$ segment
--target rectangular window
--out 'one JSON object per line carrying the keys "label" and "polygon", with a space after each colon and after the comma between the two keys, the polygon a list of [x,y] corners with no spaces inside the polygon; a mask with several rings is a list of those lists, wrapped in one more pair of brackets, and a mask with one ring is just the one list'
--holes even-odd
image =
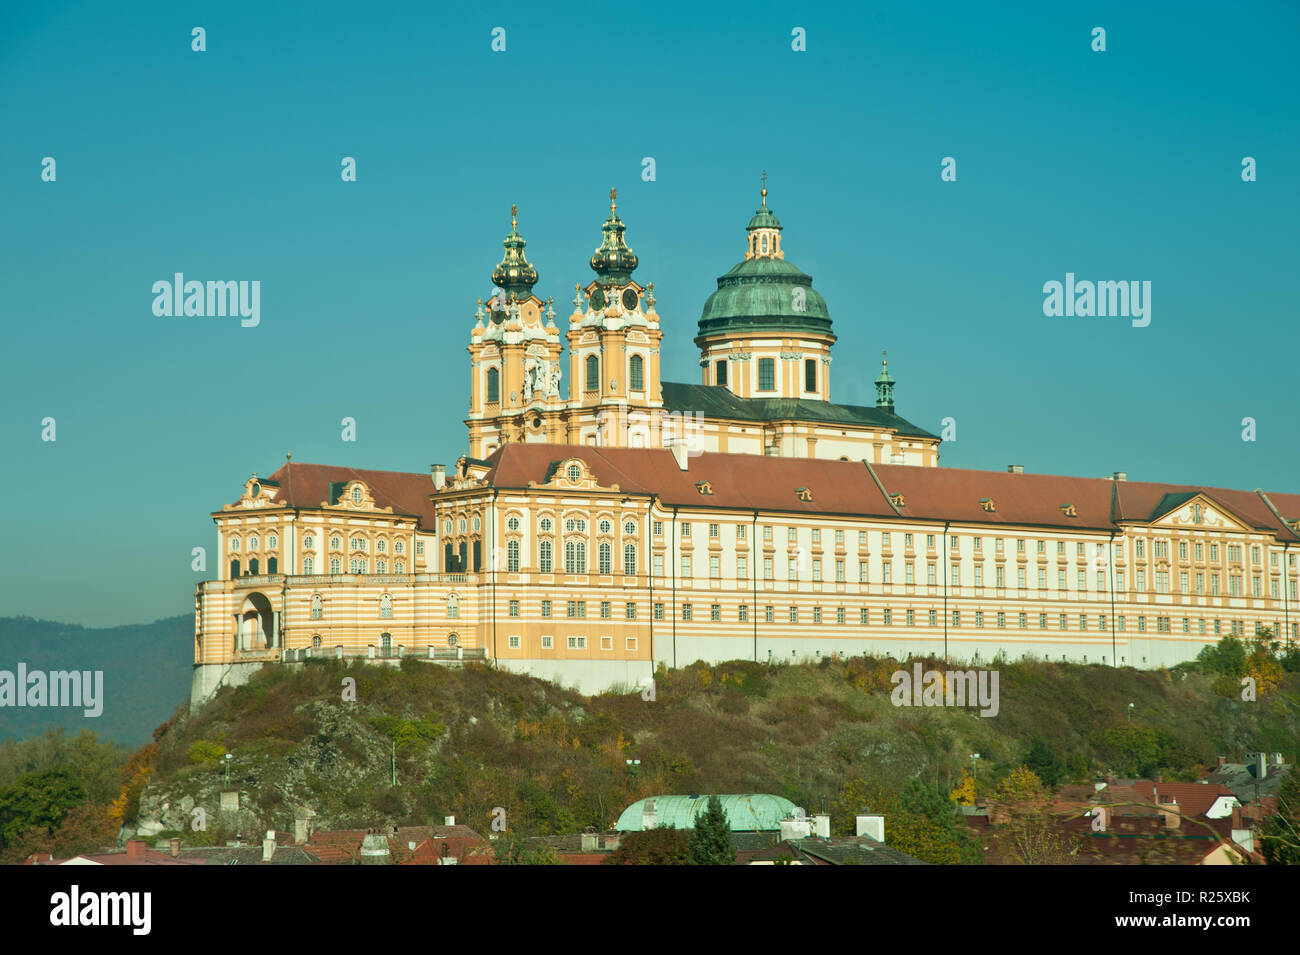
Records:
{"label": "rectangular window", "polygon": [[1005,612],[997,612],[997,624],[998,628],[1005,628],[1006,620]]}
{"label": "rectangular window", "polygon": [[1005,588],[1005,568],[1000,565],[995,568],[995,584],[997,588]]}
{"label": "rectangular window", "polygon": [[1026,572],[1026,568],[1020,567],[1017,570],[1018,589],[1027,589]]}
{"label": "rectangular window", "polygon": [[774,391],[775,387],[774,358],[758,358],[758,391]]}
{"label": "rectangular window", "polygon": [[1136,590],[1139,592],[1145,592],[1145,571],[1139,568],[1135,571],[1136,579]]}
{"label": "rectangular window", "polygon": [[906,625],[911,628],[915,623],[915,610],[909,609],[906,613]]}
{"label": "rectangular window", "polygon": [[887,608],[883,612],[883,624],[889,627],[892,623],[892,613],[891,609]]}
{"label": "rectangular window", "polygon": [[656,519],[653,523],[653,532],[654,536],[663,536],[663,522]]}
{"label": "rectangular window", "polygon": [[960,624],[960,611],[954,610],[952,613],[952,626],[954,629],[959,628]]}
{"label": "rectangular window", "polygon": [[1082,592],[1086,590],[1086,571],[1081,570],[1077,572],[1077,589]]}
{"label": "rectangular window", "polygon": [[1117,589],[1122,592],[1126,589],[1125,582],[1125,571],[1121,570],[1117,570],[1116,575]]}
{"label": "rectangular window", "polygon": [[983,611],[976,611],[975,616],[975,624],[977,628],[983,628]]}
{"label": "rectangular window", "polygon": [[1105,575],[1103,571],[1096,571],[1096,590],[1100,592],[1105,591]]}
{"label": "rectangular window", "polygon": [[763,560],[763,574],[765,580],[773,580],[774,578],[773,558],[769,557],[765,557]]}
{"label": "rectangular window", "polygon": [[976,537],[972,540],[974,541],[973,547],[975,552],[978,553],[982,551],[982,537]]}
{"label": "rectangular window", "polygon": [[710,610],[710,619],[713,621],[721,621],[721,604],[712,604]]}
{"label": "rectangular window", "polygon": [[816,624],[820,624],[822,621],[821,607],[815,607],[813,611],[813,622]]}
{"label": "rectangular window", "polygon": [[840,529],[836,529],[834,532],[834,539],[836,546],[841,546],[844,542],[844,532]]}
{"label": "rectangular window", "polygon": [[765,622],[770,623],[774,622],[774,608],[771,606],[765,606]]}
{"label": "rectangular window", "polygon": [[787,535],[788,543],[797,543],[797,529],[791,526],[787,531]]}
{"label": "rectangular window", "polygon": [[743,556],[738,556],[736,560],[737,574],[737,580],[748,580],[747,557]]}
{"label": "rectangular window", "polygon": [[745,623],[748,619],[748,606],[743,604],[738,607],[738,620]]}
{"label": "rectangular window", "polygon": [[1037,583],[1038,589],[1042,590],[1046,588],[1046,570],[1043,568],[1039,568],[1037,574]]}
{"label": "rectangular window", "polygon": [[892,581],[891,579],[892,571],[892,563],[882,563],[882,582],[889,585]]}
{"label": "rectangular window", "polygon": [[866,531],[858,531],[858,545],[859,549],[865,549],[867,546],[867,535]]}
{"label": "rectangular window", "polygon": [[727,362],[724,360],[715,361],[715,384],[722,386],[727,386]]}
{"label": "rectangular window", "polygon": [[1087,618],[1085,614],[1080,614],[1079,619],[1079,628],[1081,631],[1087,629]]}
{"label": "rectangular window", "polygon": [[859,561],[859,583],[863,584],[868,583],[868,561]]}
{"label": "rectangular window", "polygon": [[812,565],[813,581],[820,582],[822,578],[822,573],[821,558],[813,558]]}
{"label": "rectangular window", "polygon": [[720,533],[719,524],[715,523],[711,523],[708,525],[709,529],[709,537],[712,539],[717,539]]}
{"label": "rectangular window", "polygon": [[544,618],[550,618],[552,615],[552,601],[548,599],[544,599],[541,603],[541,616]]}
{"label": "rectangular window", "polygon": [[736,526],[736,540],[747,540],[747,530],[746,525],[740,524]]}
{"label": "rectangular window", "polygon": [[867,608],[860,608],[860,624],[864,626],[868,624],[869,620],[869,613]]}
{"label": "rectangular window", "polygon": [[662,554],[655,554],[652,559],[653,571],[653,575],[661,577],[664,575],[664,558]]}
{"label": "rectangular window", "polygon": [[683,539],[691,539],[691,524],[688,522],[683,522],[680,526],[680,534]]}
{"label": "rectangular window", "polygon": [[798,617],[797,607],[793,605],[789,607],[789,619],[791,623],[797,623]]}
{"label": "rectangular window", "polygon": [[720,556],[710,556],[709,561],[709,573],[711,579],[720,579]]}
{"label": "rectangular window", "polygon": [[1017,553],[1025,553],[1025,539],[1017,539]]}
{"label": "rectangular window", "polygon": [[549,635],[543,635],[541,638],[541,649],[553,649],[553,636]]}
{"label": "rectangular window", "polygon": [[905,562],[905,584],[914,584],[914,566],[912,562]]}
{"label": "rectangular window", "polygon": [[787,580],[794,581],[798,579],[798,573],[797,558],[789,558],[787,564]]}
{"label": "rectangular window", "polygon": [[768,525],[763,527],[763,540],[770,543],[773,539],[773,531],[771,526]]}
{"label": "rectangular window", "polygon": [[1135,555],[1140,558],[1144,556],[1144,541],[1139,539],[1140,540],[1135,541]]}
{"label": "rectangular window", "polygon": [[935,535],[931,534],[927,534],[927,548],[932,550],[935,546]]}
{"label": "rectangular window", "polygon": [[845,623],[845,611],[843,607],[837,608],[836,617],[836,622],[841,625]]}
{"label": "rectangular window", "polygon": [[983,569],[982,565],[976,565],[974,569],[974,586],[978,588],[983,588]]}
{"label": "rectangular window", "polygon": [[511,649],[519,649],[521,645],[521,638],[517,635],[510,635],[508,638],[508,647]]}
{"label": "rectangular window", "polygon": [[835,578],[837,582],[845,582],[845,571],[844,560],[840,559],[836,559],[835,564]]}
{"label": "rectangular window", "polygon": [[635,652],[637,648],[637,637],[627,637],[625,640],[625,646],[627,651]]}
{"label": "rectangular window", "polygon": [[508,606],[508,615],[511,617],[519,617],[519,600],[510,600]]}
{"label": "rectangular window", "polygon": [[1146,628],[1144,616],[1139,616],[1138,621],[1138,632],[1145,632]]}
{"label": "rectangular window", "polygon": [[577,606],[577,601],[569,600],[566,605],[566,616],[569,618],[573,618],[577,616],[576,608]]}
{"label": "rectangular window", "polygon": [[1180,572],[1179,577],[1179,592],[1183,594],[1187,594],[1188,590],[1189,576],[1187,572]]}
{"label": "rectangular window", "polygon": [[811,531],[811,538],[813,544],[820,544],[820,529],[814,527]]}
{"label": "rectangular window", "polygon": [[904,533],[904,543],[905,549],[911,549],[913,546],[913,535],[910,533]]}
{"label": "rectangular window", "polygon": [[692,620],[693,614],[693,609],[691,603],[684,603],[682,606],[682,618],[684,621],[688,621]]}
{"label": "rectangular window", "polygon": [[567,645],[569,649],[586,649],[586,636],[569,636],[567,639]]}
{"label": "rectangular window", "polygon": [[630,620],[635,619],[637,615],[636,610],[636,602],[627,602],[625,605],[625,617]]}
{"label": "rectangular window", "polygon": [[937,573],[935,564],[932,563],[927,565],[927,583],[931,586],[935,586],[937,579]]}
{"label": "rectangular window", "polygon": [[692,577],[692,559],[690,555],[683,555],[680,562],[681,568],[681,575],[684,577]]}
{"label": "rectangular window", "polygon": [[1057,588],[1060,592],[1066,590],[1066,571],[1063,569],[1058,569],[1058,575]]}
{"label": "rectangular window", "polygon": [[1067,614],[1060,614],[1058,622],[1058,629],[1063,630],[1067,629]]}
{"label": "rectangular window", "polygon": [[950,583],[954,586],[960,586],[961,582],[960,565],[953,563],[950,568]]}
{"label": "rectangular window", "polygon": [[610,619],[612,616],[612,606],[610,601],[601,601],[600,606],[600,617],[603,619]]}
{"label": "rectangular window", "polygon": [[1019,629],[1023,630],[1027,629],[1027,613],[1021,611],[1018,615],[1018,623]]}
{"label": "rectangular window", "polygon": [[816,359],[812,358],[805,358],[805,379],[804,390],[807,392],[817,392],[817,376]]}
{"label": "rectangular window", "polygon": [[932,627],[937,626],[937,611],[933,610],[930,610],[928,615],[929,625]]}
{"label": "rectangular window", "polygon": [[1039,628],[1045,630],[1047,627],[1047,613],[1040,613],[1039,618]]}
{"label": "rectangular window", "polygon": [[950,548],[953,550],[959,550],[959,538],[955,536],[950,538]]}
{"label": "rectangular window", "polygon": [[661,602],[655,602],[653,605],[653,618],[656,620],[664,620],[664,604]]}
{"label": "rectangular window", "polygon": [[886,531],[882,533],[882,549],[888,549],[891,545],[891,532]]}

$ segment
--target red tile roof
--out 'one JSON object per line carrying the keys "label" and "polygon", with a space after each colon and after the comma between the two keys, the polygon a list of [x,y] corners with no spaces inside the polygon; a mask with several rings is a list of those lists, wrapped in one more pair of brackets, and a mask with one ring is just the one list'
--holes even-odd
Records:
{"label": "red tile roof", "polygon": [[1155,802],[1158,793],[1160,803],[1164,804],[1171,798],[1177,802],[1180,814],[1187,816],[1203,816],[1220,797],[1236,800],[1234,793],[1224,785],[1217,784],[1165,782],[1155,782],[1147,780],[1139,780],[1132,787],[1141,800],[1147,802]]}
{"label": "red tile roof", "polygon": [[418,517],[422,529],[433,530],[434,509],[430,497],[434,490],[431,475],[425,474],[373,470],[299,462],[287,462],[263,481],[267,484],[280,486],[275,502],[292,507],[314,509],[331,499],[330,484],[359,480],[365,483],[379,507],[392,507],[395,514]]}
{"label": "red tile roof", "polygon": [[[1228,489],[1092,478],[882,464],[872,466],[885,494],[863,462],[704,452],[688,458],[688,469],[682,471],[670,450],[539,444],[505,444],[490,456],[488,480],[498,487],[526,487],[529,482],[544,483],[553,476],[555,466],[571,457],[582,461],[602,487],[617,484],[621,491],[656,495],[667,508],[695,506],[886,517],[896,514],[886,495],[903,495],[898,514],[923,520],[1028,526],[1075,527],[1109,531],[1120,521],[1154,520],[1163,503],[1165,511],[1179,495],[1200,493],[1249,526],[1270,532],[1282,540],[1300,541],[1300,535],[1276,517],[1257,492]],[[1285,520],[1300,520],[1300,494],[1268,493],[1269,498]],[[697,482],[708,481],[713,494],[700,494]],[[798,488],[810,489],[812,500],[801,500]],[[985,510],[980,501],[992,500],[994,510]],[[1073,505],[1074,518],[1066,515],[1065,506]]]}

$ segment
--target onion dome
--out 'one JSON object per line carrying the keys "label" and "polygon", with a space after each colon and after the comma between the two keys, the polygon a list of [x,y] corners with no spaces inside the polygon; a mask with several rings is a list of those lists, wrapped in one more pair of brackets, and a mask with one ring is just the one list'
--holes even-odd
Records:
{"label": "onion dome", "polygon": [[625,227],[616,212],[617,189],[610,189],[610,215],[602,226],[603,240],[601,245],[590,258],[590,266],[597,274],[602,284],[613,285],[621,285],[630,281],[632,271],[637,267],[638,261],[637,257],[624,240]]}
{"label": "onion dome", "polygon": [[733,333],[742,335],[771,331],[814,334],[832,337],[831,321],[825,301],[812,287],[812,278],[785,259],[779,220],[766,205],[766,184],[762,189],[763,203],[747,225],[746,258],[717,280],[718,289],[705,301],[698,325],[699,337]]}
{"label": "onion dome", "polygon": [[494,285],[505,291],[507,299],[512,297],[522,301],[532,295],[532,286],[538,281],[538,272],[525,258],[525,241],[517,230],[517,206],[512,206],[511,231],[504,241],[504,252],[503,259],[492,272],[491,279]]}

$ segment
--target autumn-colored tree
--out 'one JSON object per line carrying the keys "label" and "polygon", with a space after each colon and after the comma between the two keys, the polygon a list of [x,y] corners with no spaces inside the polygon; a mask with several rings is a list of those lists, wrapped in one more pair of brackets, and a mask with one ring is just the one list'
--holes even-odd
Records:
{"label": "autumn-colored tree", "polygon": [[949,794],[949,799],[961,806],[974,806],[978,795],[975,778],[969,772],[963,768],[961,781]]}
{"label": "autumn-colored tree", "polygon": [[1052,813],[1052,798],[1035,773],[1023,766],[1014,769],[998,786],[999,806],[996,840],[1004,855],[1018,863],[1028,865],[1067,864],[1073,861],[1079,850],[1079,843],[1063,828],[1062,821]]}
{"label": "autumn-colored tree", "polygon": [[122,786],[118,796],[113,802],[109,811],[110,816],[119,826],[135,819],[138,813],[140,796],[154,770],[158,755],[158,743],[151,743],[142,747],[133,754],[122,769]]}
{"label": "autumn-colored tree", "polygon": [[618,865],[688,865],[689,843],[686,831],[663,825],[657,828],[638,832],[625,833],[621,838],[619,847],[603,860],[603,864]]}

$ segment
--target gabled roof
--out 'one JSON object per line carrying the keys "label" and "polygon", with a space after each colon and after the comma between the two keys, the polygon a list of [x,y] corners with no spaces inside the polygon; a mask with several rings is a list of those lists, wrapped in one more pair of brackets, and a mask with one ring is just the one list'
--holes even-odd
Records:
{"label": "gabled roof", "polygon": [[275,505],[306,509],[318,509],[323,502],[336,503],[340,492],[347,483],[359,480],[366,485],[378,507],[392,507],[394,514],[418,518],[423,529],[433,529],[434,511],[430,496],[434,490],[431,476],[426,474],[374,470],[288,461],[261,484],[279,484],[280,490],[275,499]]}
{"label": "gabled roof", "polygon": [[893,431],[904,436],[936,439],[934,435],[898,416],[875,407],[844,405],[817,400],[782,398],[741,398],[725,386],[680,383],[664,381],[661,385],[664,409],[689,414],[699,413],[706,417],[753,422],[767,422],[792,420],[834,425],[839,424]]}
{"label": "gabled roof", "polygon": [[1154,803],[1159,797],[1159,804],[1164,805],[1172,798],[1177,804],[1180,813],[1185,816],[1203,816],[1220,799],[1225,797],[1236,802],[1236,796],[1228,787],[1219,784],[1201,783],[1158,782],[1147,780],[1138,780],[1133,787],[1140,799],[1145,802]]}

